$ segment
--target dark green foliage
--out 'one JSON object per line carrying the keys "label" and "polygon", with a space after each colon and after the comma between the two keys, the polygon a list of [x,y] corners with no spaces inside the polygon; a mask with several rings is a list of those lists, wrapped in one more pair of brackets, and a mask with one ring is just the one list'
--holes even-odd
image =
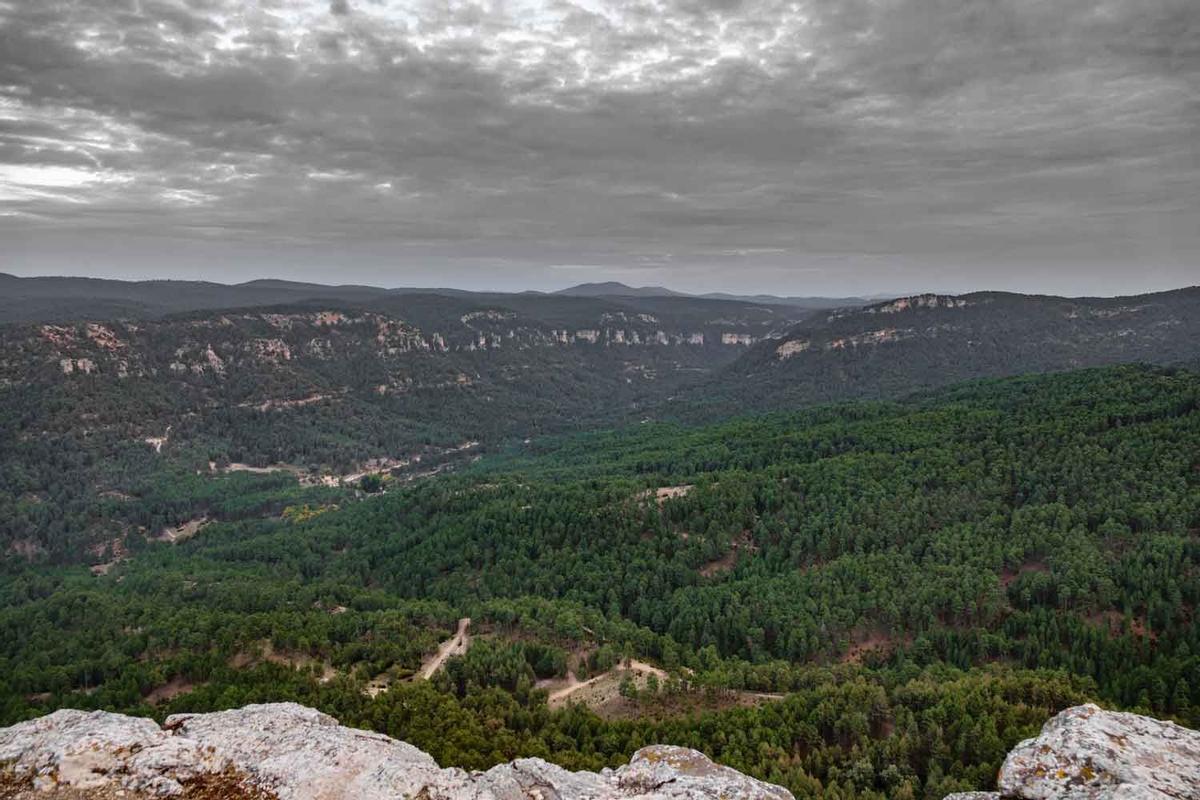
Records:
{"label": "dark green foliage", "polygon": [[[733,767],[788,785],[800,798],[939,798],[952,790],[989,787],[1003,753],[1058,709],[1088,699],[1200,724],[1200,534],[1200,376],[1188,371],[1122,367],[958,386],[902,402],[844,405],[692,428],[655,424],[517,446],[451,476],[389,486],[379,495],[302,495],[292,478],[184,473],[147,473],[137,510],[148,526],[203,505],[218,520],[179,544],[149,543],[106,576],[92,578],[81,568],[13,565],[0,584],[0,722],[66,705],[115,708],[156,715],[290,698],[411,741],[446,763],[478,768],[520,755],[541,755],[573,768],[609,766],[654,741],[697,746]],[[628,655],[656,662],[670,674],[656,692],[630,686],[644,718],[606,721],[579,707],[550,712],[537,681],[565,674],[571,650],[587,654],[576,677],[607,671]],[[404,682],[462,615],[473,618],[473,644],[430,681]],[[262,517],[277,495],[290,505],[338,502],[323,513]],[[788,693],[785,699],[737,708],[745,691]],[[362,690],[382,674],[395,683],[373,699]],[[701,706],[714,710],[687,716],[655,711]],[[160,690],[171,683],[192,690],[170,699]],[[170,485],[186,500],[173,507]]]}
{"label": "dark green foliage", "polygon": [[[93,552],[131,534],[143,522],[124,518],[116,500],[161,517],[165,509],[144,495],[143,483],[168,473],[222,472],[232,465],[284,469],[313,481],[322,476],[360,475],[370,460],[381,460],[403,480],[456,466],[488,446],[625,418],[741,353],[743,348],[719,344],[724,329],[757,336],[802,317],[795,309],[686,298],[602,299],[513,295],[394,293],[348,287],[324,300],[294,306],[198,313],[149,320],[0,326],[0,550],[46,562],[95,561]],[[174,297],[168,284],[138,284],[153,297],[204,308],[208,290],[222,297],[230,287],[191,286],[192,299]],[[308,297],[313,287],[270,285],[245,286],[247,298],[278,292]],[[169,525],[208,513],[201,505],[171,511]]]}

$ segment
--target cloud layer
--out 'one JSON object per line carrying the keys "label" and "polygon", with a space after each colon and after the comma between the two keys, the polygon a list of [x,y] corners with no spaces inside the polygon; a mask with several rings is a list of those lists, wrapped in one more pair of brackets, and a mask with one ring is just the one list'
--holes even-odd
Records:
{"label": "cloud layer", "polygon": [[317,277],[335,253],[355,278],[419,277],[423,269],[491,285],[611,277],[695,287],[825,291],[1025,284],[1032,288],[1103,292],[1200,281],[1200,7],[1194,0],[742,0],[435,2],[390,0],[0,0],[0,237],[10,240],[14,270],[38,271],[106,241],[113,257],[88,260],[103,272],[131,254],[171,275],[173,252],[222,247],[232,270],[254,269],[262,252],[287,253]]}

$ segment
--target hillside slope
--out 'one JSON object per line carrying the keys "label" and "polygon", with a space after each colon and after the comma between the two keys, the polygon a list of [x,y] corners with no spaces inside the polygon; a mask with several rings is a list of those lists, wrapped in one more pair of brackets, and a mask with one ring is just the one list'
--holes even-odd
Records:
{"label": "hillside slope", "polygon": [[968,379],[1074,369],[1082,367],[1131,362],[1170,364],[1200,359],[1200,286],[1187,289],[1122,298],[1067,298],[986,292],[958,296],[922,295],[815,315],[779,338],[760,343],[686,399],[684,404],[711,414],[737,409],[770,409],[850,398],[885,398]]}
{"label": "hillside slope", "polygon": [[[112,542],[114,535],[96,527],[97,502],[132,494],[148,480],[181,482],[176,473],[283,472],[310,484],[358,483],[367,473],[425,474],[502,442],[635,419],[643,408],[734,359],[752,343],[790,326],[797,317],[787,309],[689,298],[599,299],[526,295],[447,295],[427,293],[379,297],[363,303],[314,302],[264,308],[205,311],[135,320],[0,325],[0,537],[30,553],[77,552],[80,543]],[[138,521],[156,531],[187,523],[194,517],[174,515]]]}
{"label": "hillside slope", "polygon": [[[868,800],[943,796],[953,791],[992,788],[1005,753],[1060,709],[1091,700],[1196,724],[1200,719],[1200,623],[1200,376],[1184,370],[1114,367],[965,384],[896,403],[854,403],[691,428],[651,423],[516,446],[451,475],[387,483],[380,494],[346,491],[296,497],[296,477],[235,485],[231,475],[169,473],[162,488],[109,497],[86,519],[117,541],[88,568],[9,558],[0,567],[0,723],[14,722],[64,707],[119,710],[148,716],[217,710],[255,702],[292,700],[415,744],[445,764],[481,769],[521,756],[538,756],[575,770],[617,766],[649,741],[690,746],[807,800],[838,794]],[[548,705],[553,687],[610,673],[623,661],[659,670],[611,697],[583,698],[588,707]],[[18,534],[45,524],[46,504],[25,496],[1,515]],[[155,536],[154,518],[204,512],[204,525],[173,537]],[[428,660],[454,639],[461,644],[444,660]]]}

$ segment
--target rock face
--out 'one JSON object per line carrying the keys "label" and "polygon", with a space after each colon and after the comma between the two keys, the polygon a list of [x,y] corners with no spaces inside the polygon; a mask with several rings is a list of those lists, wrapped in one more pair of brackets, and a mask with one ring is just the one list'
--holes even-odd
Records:
{"label": "rock face", "polygon": [[998,792],[951,795],[946,800],[1086,800],[1189,800],[1200,797],[1200,732],[1135,714],[1106,711],[1090,704],[1065,710],[1046,723],[1038,737],[1023,741],[1007,757],[998,776]]}
{"label": "rock face", "polygon": [[[170,716],[162,728],[150,720],[109,713],[66,710],[0,730],[0,796],[7,786],[18,797],[110,797],[277,798],[281,800],[527,800],[616,800],[623,797],[644,800],[719,800],[792,800],[789,792],[714,763],[699,752],[680,747],[652,746],[638,751],[627,765],[600,773],[570,772],[540,759],[521,759],[477,773],[439,767],[432,757],[412,745],[375,733],[344,727],[331,717],[294,703],[249,706],[220,713]],[[215,780],[222,782],[219,794],[213,792]]]}

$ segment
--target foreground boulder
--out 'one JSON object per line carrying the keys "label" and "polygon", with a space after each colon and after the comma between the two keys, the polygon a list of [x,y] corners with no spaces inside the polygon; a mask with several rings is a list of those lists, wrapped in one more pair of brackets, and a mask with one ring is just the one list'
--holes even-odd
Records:
{"label": "foreground boulder", "polygon": [[344,727],[331,717],[294,703],[253,705],[232,711],[169,717],[162,728],[150,720],[109,713],[66,710],[0,730],[0,797],[43,798],[175,797],[232,800],[395,800],[402,797],[422,800],[614,800],[618,798],[724,800],[793,800],[789,791],[751,778],[729,768],[717,765],[699,752],[680,747],[652,746],[638,751],[627,765],[600,773],[570,772],[540,759],[521,759],[477,773],[439,767],[432,757],[412,745],[375,733]]}
{"label": "foreground boulder", "polygon": [[1135,714],[1106,711],[1090,704],[1065,710],[1046,723],[1038,737],[1024,741],[1008,754],[998,776],[998,792],[953,794],[945,800],[1161,800],[1192,800],[1200,798],[1200,732]]}

